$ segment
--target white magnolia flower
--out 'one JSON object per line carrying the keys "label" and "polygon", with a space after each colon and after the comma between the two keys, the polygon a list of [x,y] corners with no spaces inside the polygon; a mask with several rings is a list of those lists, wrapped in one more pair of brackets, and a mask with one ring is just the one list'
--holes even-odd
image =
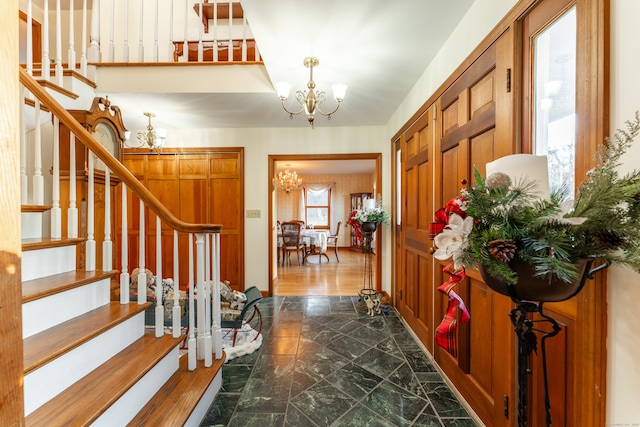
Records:
{"label": "white magnolia flower", "polygon": [[464,219],[460,215],[453,213],[449,218],[449,222],[444,228],[443,232],[438,234],[435,238],[434,242],[438,249],[434,253],[435,258],[441,260],[446,260],[453,257],[454,267],[456,270],[462,267],[459,263],[459,259],[462,253],[468,246],[468,237],[473,227],[473,218],[469,216]]}

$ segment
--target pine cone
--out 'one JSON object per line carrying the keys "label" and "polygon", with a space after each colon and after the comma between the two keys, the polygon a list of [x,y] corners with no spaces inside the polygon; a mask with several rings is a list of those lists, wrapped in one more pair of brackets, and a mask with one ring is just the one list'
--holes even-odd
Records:
{"label": "pine cone", "polygon": [[510,262],[514,258],[516,251],[516,243],[512,240],[497,239],[492,241],[487,244],[488,250],[492,257],[498,261],[506,263]]}
{"label": "pine cone", "polygon": [[616,233],[608,230],[601,230],[596,232],[593,239],[594,239],[595,243],[608,249],[612,249],[620,247],[624,242],[624,238]]}

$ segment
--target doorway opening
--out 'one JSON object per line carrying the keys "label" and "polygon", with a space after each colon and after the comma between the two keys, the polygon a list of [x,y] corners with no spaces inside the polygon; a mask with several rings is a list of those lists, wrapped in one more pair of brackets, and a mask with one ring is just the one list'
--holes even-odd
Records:
{"label": "doorway opening", "polygon": [[[357,176],[370,174],[368,188],[371,193],[380,193],[382,177],[381,168],[381,153],[356,153],[354,154],[329,154],[319,155],[285,154],[269,156],[269,187],[270,191],[268,219],[269,223],[269,294],[274,296],[282,294],[314,295],[355,296],[364,279],[362,267],[364,262],[364,254],[350,247],[350,229],[347,225],[350,208],[350,193],[368,190],[351,187]],[[303,179],[303,188],[306,175],[311,181],[320,181],[333,184],[336,202],[332,221],[326,231],[335,233],[337,222],[341,222],[339,245],[339,263],[332,247],[327,252],[329,261],[318,256],[308,257],[307,262],[299,266],[295,254],[291,255],[290,263],[283,267],[278,262],[282,255],[278,256],[278,221],[302,218],[289,218],[290,215],[304,216],[304,211],[296,206],[296,210],[287,210],[280,219],[278,215],[278,202],[297,205],[291,196],[287,196],[273,185],[273,180],[280,171],[284,171],[287,167]],[[381,264],[381,256],[375,256],[373,266],[376,289],[380,290]],[[382,232],[377,233],[377,244],[382,247]],[[283,290],[279,293],[278,282]]]}

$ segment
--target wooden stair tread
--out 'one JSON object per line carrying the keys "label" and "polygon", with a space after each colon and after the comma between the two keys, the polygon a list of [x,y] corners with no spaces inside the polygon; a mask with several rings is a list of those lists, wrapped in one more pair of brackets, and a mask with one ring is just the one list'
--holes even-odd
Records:
{"label": "wooden stair tread", "polygon": [[82,270],[76,270],[68,272],[22,282],[22,304],[32,301],[94,282],[107,278],[113,280],[118,273],[118,270],[107,271],[97,270],[89,272]]}
{"label": "wooden stair tread", "polygon": [[198,361],[196,371],[188,371],[188,358],[185,354],[180,360],[180,366],[177,372],[173,374],[163,386],[127,426],[133,427],[140,426],[171,427],[184,425],[224,363],[225,354],[219,361],[214,358],[211,368],[205,368],[202,360]]}
{"label": "wooden stair tread", "polygon": [[74,318],[27,338],[23,340],[24,356],[24,369],[25,375],[41,366],[97,336],[103,332],[145,310],[151,303],[140,305],[136,303],[122,304],[118,302],[110,302],[110,303],[85,314]]}
{"label": "wooden stair tread", "polygon": [[165,356],[180,343],[184,337],[174,338],[168,333],[157,339],[153,334],[146,334],[112,358],[26,417],[24,425],[31,426],[56,425],[73,426],[85,426],[92,423],[133,386]]}
{"label": "wooden stair tread", "polygon": [[85,238],[61,238],[55,239],[53,238],[44,237],[40,238],[32,238],[22,239],[22,250],[25,251],[58,247],[76,245],[85,241]]}

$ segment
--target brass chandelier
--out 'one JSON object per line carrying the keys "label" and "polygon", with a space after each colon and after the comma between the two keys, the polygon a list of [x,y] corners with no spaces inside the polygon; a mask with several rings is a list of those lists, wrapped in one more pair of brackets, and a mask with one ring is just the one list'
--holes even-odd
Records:
{"label": "brass chandelier", "polygon": [[336,84],[332,86],[333,94],[337,104],[335,108],[329,112],[322,111],[320,107],[326,99],[326,91],[315,90],[315,83],[313,80],[313,68],[319,65],[319,58],[311,57],[304,58],[304,64],[310,71],[310,77],[307,86],[308,90],[298,90],[295,95],[296,99],[300,105],[300,109],[296,111],[289,110],[285,104],[290,92],[291,86],[288,82],[277,82],[276,85],[278,96],[280,97],[283,109],[288,113],[291,119],[304,111],[310,124],[314,128],[314,121],[316,112],[331,119],[331,115],[335,113],[339,108],[345,96],[347,85],[343,84]]}
{"label": "brass chandelier", "polygon": [[[138,140],[138,145],[132,146],[126,142],[126,145],[132,148],[140,148],[146,146],[152,151],[159,153],[164,145],[166,138],[167,130],[163,128],[154,128],[151,123],[151,119],[156,114],[149,112],[142,113],[148,118],[148,125],[145,131],[138,132],[136,136]],[[129,134],[127,132],[126,136],[128,140]]]}
{"label": "brass chandelier", "polygon": [[277,176],[273,180],[274,187],[278,190],[284,190],[288,196],[293,191],[299,189],[302,183],[302,179],[298,177],[295,171],[292,172],[287,169],[283,172],[279,172]]}

